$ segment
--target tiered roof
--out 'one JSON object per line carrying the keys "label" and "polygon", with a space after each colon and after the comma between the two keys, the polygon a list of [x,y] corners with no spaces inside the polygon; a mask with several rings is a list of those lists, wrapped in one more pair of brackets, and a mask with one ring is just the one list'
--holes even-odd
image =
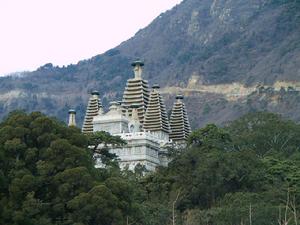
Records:
{"label": "tiered roof", "polygon": [[[138,114],[140,123],[142,124],[144,120],[144,115],[146,111],[147,106],[149,99],[149,90],[148,81],[142,79],[142,68],[144,65],[144,63],[140,61],[135,61],[132,65],[134,68],[135,77],[133,79],[129,79],[127,82],[123,97],[122,106],[128,110],[128,115],[131,116],[132,112],[132,108],[130,108],[131,105],[136,104],[141,105],[138,109]],[[126,109],[125,111],[124,109],[124,115],[125,113]]]}
{"label": "tiered roof", "polygon": [[151,132],[158,131],[162,131],[166,133],[170,133],[170,127],[168,118],[165,105],[162,97],[158,90],[159,86],[158,85],[154,85],[152,90],[150,94],[150,98],[148,104],[145,116],[144,121],[143,127],[145,131],[153,131]]}
{"label": "tiered roof", "polygon": [[177,99],[173,106],[170,121],[171,131],[170,135],[170,139],[171,139],[175,142],[184,142],[188,139],[187,138],[191,132],[191,130],[185,106],[182,100],[183,100],[183,96],[181,95],[177,95],[176,99]]}
{"label": "tiered roof", "polygon": [[82,132],[85,133],[92,133],[93,131],[93,118],[98,115],[99,110],[103,108],[102,107],[101,101],[99,98],[99,92],[97,91],[93,91],[89,100],[84,121],[82,128]]}

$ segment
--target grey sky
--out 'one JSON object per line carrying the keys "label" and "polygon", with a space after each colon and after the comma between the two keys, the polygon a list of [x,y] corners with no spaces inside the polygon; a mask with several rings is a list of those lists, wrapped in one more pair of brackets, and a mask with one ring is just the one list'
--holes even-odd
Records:
{"label": "grey sky", "polygon": [[33,70],[46,63],[51,62],[56,65],[67,65],[103,52],[119,44],[132,36],[140,29],[146,26],[156,17],[161,13],[171,8],[182,1],[180,0],[25,0],[0,0],[0,75],[18,71],[29,70]]}

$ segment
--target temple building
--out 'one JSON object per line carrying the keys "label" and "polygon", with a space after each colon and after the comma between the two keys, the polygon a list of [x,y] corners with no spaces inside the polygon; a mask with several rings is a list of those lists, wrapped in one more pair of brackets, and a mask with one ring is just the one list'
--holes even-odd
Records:
{"label": "temple building", "polygon": [[189,122],[185,105],[183,102],[183,98],[185,98],[181,95],[177,95],[176,97],[176,101],[173,106],[170,121],[171,131],[170,135],[170,139],[177,143],[182,143],[184,144],[187,140],[188,137],[191,132],[191,128]]}
{"label": "temple building", "polygon": [[170,127],[166,109],[163,99],[161,95],[158,90],[159,86],[158,85],[154,85],[150,95],[149,103],[148,103],[144,121],[143,128],[146,131],[148,131],[160,137],[161,140],[169,141]]}
{"label": "temple building", "polygon": [[139,104],[140,106],[138,109],[138,115],[140,123],[143,124],[145,112],[148,104],[149,98],[149,88],[148,81],[142,79],[142,68],[144,65],[144,63],[140,61],[136,61],[132,63],[132,65],[134,69],[134,75],[135,75],[133,79],[128,79],[125,89],[123,97],[122,106],[124,108],[123,113],[128,113],[128,116],[131,116],[132,110],[130,107],[133,104]]}
{"label": "temple building", "polygon": [[98,115],[98,113],[102,111],[102,106],[101,101],[99,97],[99,92],[97,91],[93,91],[89,100],[82,128],[82,132],[85,133],[92,133],[93,131],[93,118]]}
{"label": "temple building", "polygon": [[[144,166],[146,170],[153,171],[159,166],[167,166],[169,160],[167,152],[167,147],[185,144],[188,136],[191,130],[187,114],[182,95],[178,95],[172,109],[170,120],[169,119],[162,95],[160,94],[158,85],[154,85],[150,92],[148,82],[142,78],[142,68],[145,64],[140,61],[136,61],[132,63],[134,74],[134,78],[128,79],[123,96],[122,102],[115,101],[110,103],[109,111],[104,112],[99,96],[99,92],[93,91],[89,100],[84,121],[82,128],[82,133],[89,133],[99,131],[106,131],[112,135],[119,136],[128,143],[123,146],[111,146],[109,152],[117,155],[119,159],[119,164],[122,169],[127,168],[134,171],[135,166],[140,165]],[[72,126],[76,125],[75,118],[75,111],[69,110],[69,125]],[[101,166],[101,161],[98,161],[98,166]]]}

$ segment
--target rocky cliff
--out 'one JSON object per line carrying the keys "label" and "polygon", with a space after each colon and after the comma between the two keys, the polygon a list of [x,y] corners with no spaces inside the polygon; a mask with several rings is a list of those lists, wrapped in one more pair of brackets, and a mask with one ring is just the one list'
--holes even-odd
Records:
{"label": "rocky cliff", "polygon": [[193,127],[200,126],[209,122],[223,123],[250,111],[267,110],[281,113],[295,120],[300,121],[300,96],[299,92],[300,72],[300,0],[292,0],[184,0],[181,4],[162,14],[147,27],[139,31],[135,36],[103,54],[67,67],[56,67],[49,63],[32,72],[25,73],[14,76],[0,78],[0,116],[2,117],[12,110],[21,108],[29,111],[38,110],[66,121],[67,111],[71,106],[78,111],[79,120],[82,120],[89,91],[96,89],[100,91],[104,106],[112,99],[120,99],[127,79],[133,75],[129,63],[136,58],[142,58],[146,63],[144,77],[149,80],[150,84],[158,83],[162,86],[168,105],[172,104],[174,94],[182,92],[187,96],[186,100]]}

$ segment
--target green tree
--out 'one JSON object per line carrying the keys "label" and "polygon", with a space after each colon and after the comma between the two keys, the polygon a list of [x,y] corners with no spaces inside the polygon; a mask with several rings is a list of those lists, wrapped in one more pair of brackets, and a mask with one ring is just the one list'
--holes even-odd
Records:
{"label": "green tree", "polygon": [[[113,174],[108,171],[94,168],[93,152],[88,148],[91,139],[82,134],[78,128],[69,128],[55,119],[49,118],[40,113],[35,112],[30,114],[18,111],[10,114],[0,125],[0,224],[29,225],[41,224],[45,225],[56,224],[84,224],[88,225],[105,224],[124,224],[127,217],[133,217],[130,188],[120,174]],[[114,144],[120,139],[105,135],[104,144]]]}
{"label": "green tree", "polygon": [[126,144],[126,142],[118,136],[113,136],[108,133],[109,132],[102,131],[98,131],[87,135],[89,148],[100,157],[102,163],[106,165],[115,166],[113,167],[117,166],[117,162],[116,161],[117,157],[115,154],[111,154],[109,151],[109,147],[118,147],[122,146]]}
{"label": "green tree", "polygon": [[192,132],[189,137],[188,140],[188,145],[196,147],[206,146],[211,148],[226,149],[231,147],[231,142],[232,144],[231,138],[228,132],[221,128],[220,128],[213,124],[209,124],[204,127],[205,128],[198,129]]}
{"label": "green tree", "polygon": [[289,156],[299,153],[300,139],[300,126],[294,122],[289,120],[285,120],[280,116],[275,114],[263,112],[259,112],[257,113],[249,114],[244,116],[237,120],[233,122],[225,129],[230,133],[234,143],[235,148],[239,150],[243,149],[255,151],[261,158],[269,154],[280,154],[285,156]]}

